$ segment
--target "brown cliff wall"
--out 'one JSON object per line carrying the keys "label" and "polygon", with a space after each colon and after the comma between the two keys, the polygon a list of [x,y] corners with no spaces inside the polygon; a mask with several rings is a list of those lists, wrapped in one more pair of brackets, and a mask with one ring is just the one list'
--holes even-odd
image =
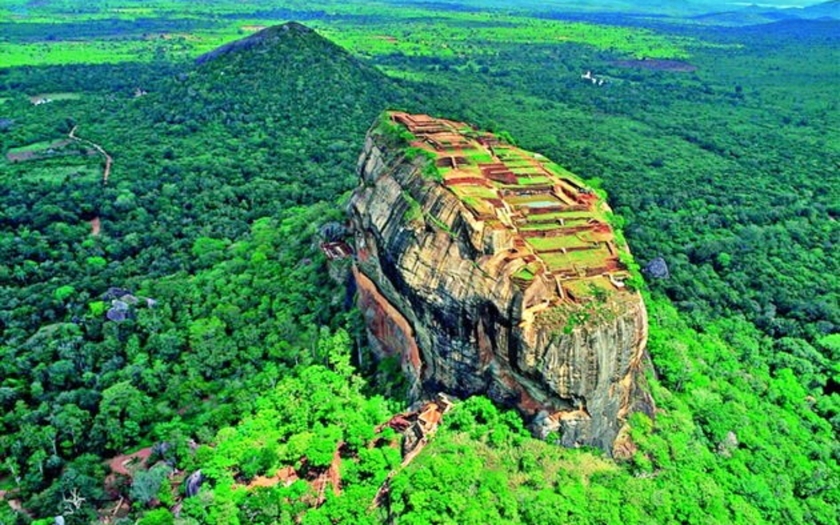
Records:
{"label": "brown cliff wall", "polygon": [[420,376],[422,363],[417,346],[414,339],[414,331],[406,319],[377,289],[375,283],[354,267],[353,272],[357,287],[358,301],[358,306],[364,316],[370,341],[376,346],[376,350],[379,355],[396,356],[400,358],[403,370],[408,374],[414,385],[418,385]]}
{"label": "brown cliff wall", "polygon": [[400,352],[404,369],[413,382],[412,394],[419,398],[441,391],[458,396],[484,394],[501,404],[518,408],[540,434],[558,431],[565,446],[592,445],[610,451],[628,412],[640,408],[651,413],[651,402],[642,386],[648,321],[640,295],[628,292],[596,309],[570,304],[558,308],[547,303],[556,286],[552,280],[538,278],[524,291],[509,277],[525,263],[507,256],[515,242],[509,233],[477,219],[449,189],[422,174],[428,159],[422,156],[409,160],[398,141],[378,127],[370,132],[359,165],[361,182],[349,205],[358,255],[355,273],[359,291],[359,305],[365,315],[374,348],[385,354]]}

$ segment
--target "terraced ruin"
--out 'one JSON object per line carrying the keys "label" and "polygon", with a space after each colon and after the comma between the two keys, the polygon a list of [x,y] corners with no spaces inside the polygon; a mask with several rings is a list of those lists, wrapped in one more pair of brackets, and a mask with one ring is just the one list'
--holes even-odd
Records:
{"label": "terraced ruin", "polygon": [[401,126],[412,135],[410,147],[422,149],[434,162],[437,176],[444,187],[453,193],[485,227],[498,231],[503,249],[493,250],[502,255],[501,266],[508,270],[510,279],[524,292],[539,282],[549,289],[539,293],[541,306],[568,302],[580,304],[627,291],[625,280],[630,276],[619,259],[619,248],[608,220],[610,210],[604,201],[578,177],[540,155],[520,149],[490,133],[477,131],[465,123],[393,111],[389,116],[394,124]]}
{"label": "terraced ruin", "polygon": [[566,446],[590,445],[611,451],[623,441],[618,438],[629,414],[638,410],[653,415],[653,406],[644,383],[647,316],[642,297],[635,289],[629,249],[609,223],[611,213],[603,198],[577,177],[542,156],[519,149],[501,134],[486,133],[461,122],[389,111],[369,131],[359,163],[360,183],[347,206],[355,246],[354,269],[359,307],[365,319],[372,348],[379,356],[399,356],[412,399],[423,400],[442,392],[459,397],[481,394],[505,406],[517,406],[536,435],[545,436],[557,431]]}

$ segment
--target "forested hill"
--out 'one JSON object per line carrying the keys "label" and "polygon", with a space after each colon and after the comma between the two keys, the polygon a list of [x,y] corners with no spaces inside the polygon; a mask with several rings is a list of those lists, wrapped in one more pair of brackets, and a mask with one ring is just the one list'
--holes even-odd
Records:
{"label": "forested hill", "polygon": [[73,490],[87,502],[67,523],[87,523],[95,510],[114,498],[105,492],[103,458],[163,440],[171,443],[176,467],[188,439],[206,443],[220,427],[238,420],[257,392],[324,357],[318,351],[342,325],[343,286],[329,277],[324,258],[314,243],[320,225],[344,217],[335,200],[355,184],[355,165],[366,129],[382,109],[399,103],[402,97],[391,81],[316,34],[290,24],[268,31],[274,37],[141,86],[148,93],[137,97],[110,95],[34,106],[25,99],[9,101],[3,109],[12,122],[0,136],[4,153],[22,145],[65,140],[72,125],[79,136],[102,146],[115,160],[107,186],[102,184],[98,157],[67,152],[0,164],[5,196],[0,218],[0,310],[0,452],[13,496],[37,517],[67,512],[63,498]]}
{"label": "forested hill", "polygon": [[[78,134],[104,146],[115,160],[108,188],[74,178],[63,182],[66,195],[60,195],[25,174],[45,165],[21,163],[7,168],[19,177],[10,177],[8,213],[2,214],[3,228],[14,231],[26,225],[36,242],[50,243],[52,249],[82,243],[89,248],[68,250],[89,257],[105,250],[110,264],[86,277],[96,284],[82,287],[92,294],[101,293],[100,286],[142,274],[156,276],[194,267],[190,249],[197,236],[233,240],[246,231],[251,220],[275,215],[291,205],[309,204],[325,198],[332,199],[354,185],[354,166],[364,133],[380,110],[402,99],[391,80],[358,62],[344,50],[300,26],[287,25],[268,31],[276,37],[262,41],[259,46],[229,54],[151,84],[142,84],[148,95],[126,101],[92,100],[86,104],[52,104],[49,111],[31,112],[2,137],[4,149],[40,140],[64,139],[72,124],[78,124]],[[59,267],[43,265],[18,269],[15,281],[47,293],[23,293],[24,301],[42,301],[56,284],[66,284],[66,269],[73,273],[72,262]],[[19,318],[14,314],[6,322],[12,341],[27,337],[44,321],[61,320],[66,312],[33,304],[34,317]],[[11,246],[3,253],[11,264],[26,259],[42,262],[50,257],[44,249],[30,253],[25,246]],[[81,229],[61,238],[46,233],[57,221]],[[103,236],[90,240],[85,220],[101,218]]]}
{"label": "forested hill", "polygon": [[[369,112],[388,103],[383,94],[396,91],[390,79],[354,58],[346,51],[304,26],[291,22],[286,24],[265,29],[251,36],[224,46],[196,59],[198,66],[189,82],[181,83],[167,95],[173,102],[188,101],[188,115],[196,119],[220,121],[235,132],[238,127],[258,119],[273,125],[265,129],[291,136],[302,130],[319,128],[330,129],[338,136],[330,143],[325,143],[321,157],[328,159],[338,148],[334,142],[358,137],[358,133],[346,133],[343,128],[349,126],[360,131],[368,127],[373,118]],[[233,116],[247,116],[246,122],[237,122]],[[167,104],[177,112],[178,104]]]}
{"label": "forested hill", "polygon": [[[242,158],[241,170],[252,175],[270,172],[283,178],[284,190],[300,203],[309,202],[347,189],[352,182],[352,172],[341,176],[300,178],[300,169],[329,171],[331,167],[355,160],[361,138],[378,110],[399,99],[396,87],[389,78],[359,62],[344,50],[305,27],[294,22],[265,30],[200,57],[195,70],[171,83],[161,94],[147,124],[156,128],[161,127],[173,135],[206,142],[206,146],[229,151],[220,158]],[[299,159],[300,147],[314,139],[318,146],[307,151],[306,157]],[[240,140],[219,144],[219,133]],[[281,169],[278,174],[276,167],[256,163],[276,162]],[[230,154],[229,148],[239,148],[241,156]],[[270,151],[271,159],[263,156]]]}

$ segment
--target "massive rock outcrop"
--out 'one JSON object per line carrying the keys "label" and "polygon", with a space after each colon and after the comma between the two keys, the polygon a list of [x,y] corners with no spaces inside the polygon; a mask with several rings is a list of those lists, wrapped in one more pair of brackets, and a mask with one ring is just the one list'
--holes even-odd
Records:
{"label": "massive rock outcrop", "polygon": [[357,252],[355,271],[360,307],[366,316],[371,343],[380,355],[399,355],[416,399],[440,392],[461,396],[483,393],[498,403],[518,408],[539,435],[557,431],[563,445],[594,445],[611,452],[628,413],[637,409],[652,414],[652,403],[642,384],[647,334],[646,310],[639,294],[632,289],[627,248],[607,222],[610,214],[604,200],[575,176],[540,156],[521,150],[488,133],[480,133],[464,123],[394,112],[385,114],[369,133],[359,165],[361,182],[349,205]]}

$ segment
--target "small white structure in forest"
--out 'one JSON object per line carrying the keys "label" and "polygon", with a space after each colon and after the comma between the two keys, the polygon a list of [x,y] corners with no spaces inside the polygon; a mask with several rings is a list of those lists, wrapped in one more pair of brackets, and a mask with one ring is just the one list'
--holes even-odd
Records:
{"label": "small white structure in forest", "polygon": [[592,74],[591,70],[587,70],[585,74],[581,75],[582,79],[590,81],[593,85],[602,86],[606,83],[605,79],[596,77]]}

